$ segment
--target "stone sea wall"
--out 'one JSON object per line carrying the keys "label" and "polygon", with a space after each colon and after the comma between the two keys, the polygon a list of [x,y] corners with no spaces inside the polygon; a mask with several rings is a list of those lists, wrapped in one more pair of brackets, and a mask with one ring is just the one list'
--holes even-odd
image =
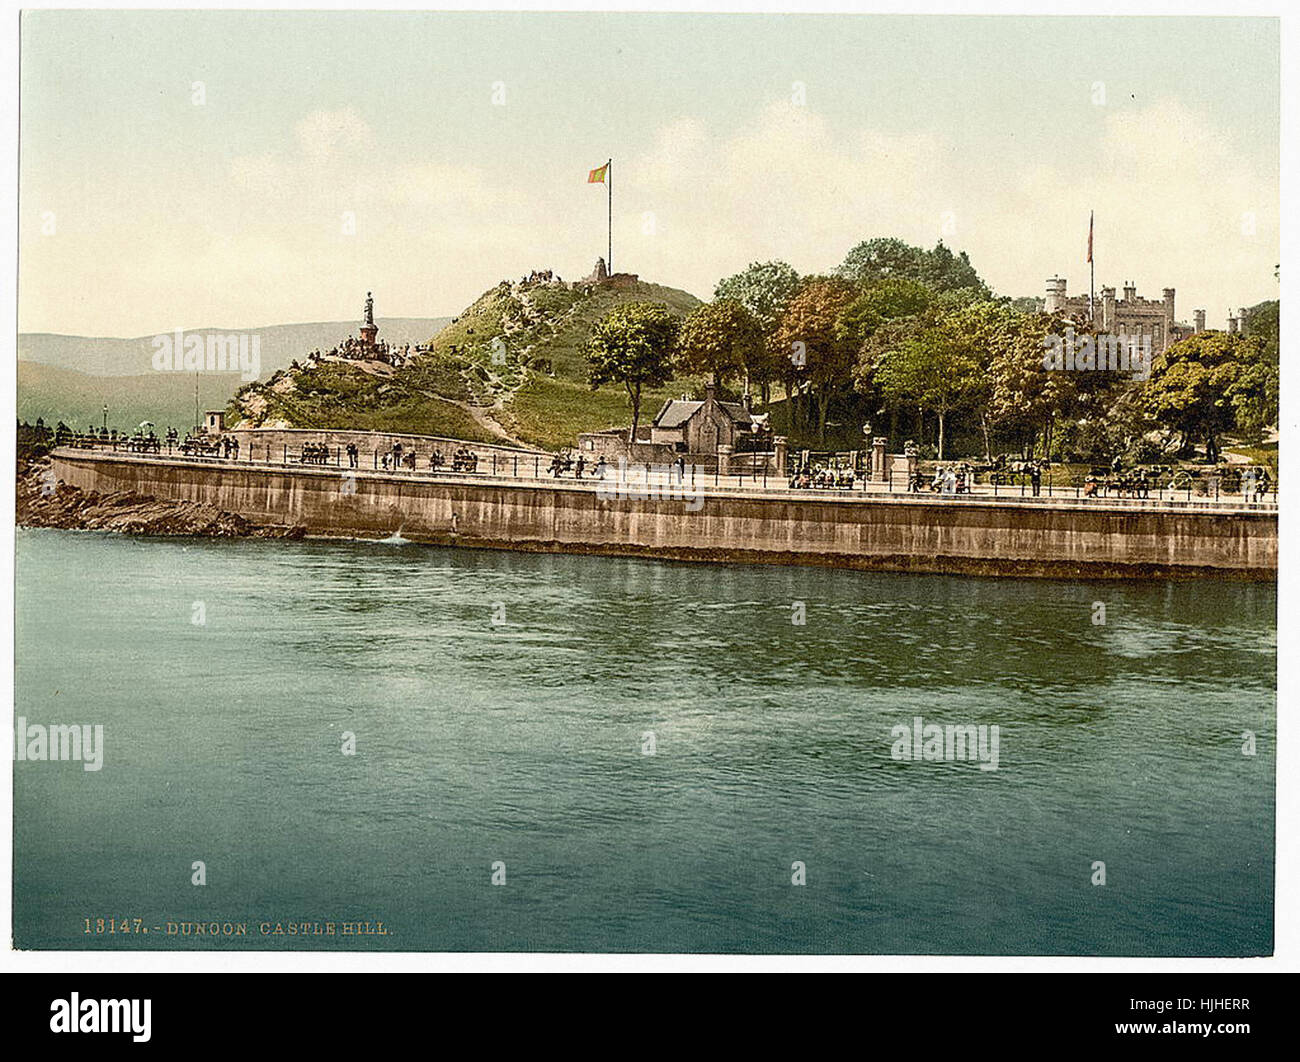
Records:
{"label": "stone sea wall", "polygon": [[602,497],[590,481],[513,482],[460,476],[418,476],[362,470],[350,475],[333,468],[283,468],[194,463],[183,459],[148,459],[60,449],[53,456],[55,476],[83,490],[122,491],[193,502],[238,514],[256,524],[303,528],[312,536],[385,537],[399,531],[407,539],[458,546],[653,557],[666,559],[824,565],[850,568],[1075,577],[1203,575],[1275,580],[1279,527],[1276,512],[1124,507],[1057,500],[1049,503],[894,496],[821,497],[704,490],[688,499]]}

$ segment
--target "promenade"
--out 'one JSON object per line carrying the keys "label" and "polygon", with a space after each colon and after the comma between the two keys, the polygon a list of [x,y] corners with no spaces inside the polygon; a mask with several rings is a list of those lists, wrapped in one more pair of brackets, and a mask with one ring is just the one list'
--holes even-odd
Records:
{"label": "promenade", "polygon": [[869,503],[909,502],[948,507],[973,504],[1042,508],[1082,508],[1123,512],[1188,511],[1278,513],[1278,492],[1274,484],[1258,502],[1235,492],[1200,493],[1194,484],[1153,483],[1146,498],[1102,492],[1090,497],[1079,484],[1065,486],[1044,482],[1037,497],[1026,475],[1011,483],[979,483],[960,493],[903,490],[899,485],[858,478],[850,488],[793,488],[785,477],[761,473],[724,475],[688,464],[681,470],[660,466],[606,464],[600,474],[589,460],[580,476],[574,468],[556,475],[538,451],[510,451],[502,447],[477,447],[471,443],[454,443],[457,448],[476,457],[474,470],[452,469],[455,450],[444,448],[442,468],[430,468],[430,454],[415,454],[415,467],[393,467],[392,450],[360,450],[351,457],[342,446],[320,446],[318,454],[305,460],[301,449],[252,445],[231,456],[186,453],[163,442],[156,452],[131,449],[123,439],[114,444],[83,438],[59,449],[67,453],[92,453],[141,463],[178,462],[208,467],[288,469],[411,480],[551,486],[682,503],[683,497],[731,496]]}

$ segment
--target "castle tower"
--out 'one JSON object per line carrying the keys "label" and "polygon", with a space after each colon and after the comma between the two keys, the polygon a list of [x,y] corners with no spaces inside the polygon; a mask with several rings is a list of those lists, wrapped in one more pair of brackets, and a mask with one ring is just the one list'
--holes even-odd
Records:
{"label": "castle tower", "polygon": [[1050,314],[1065,311],[1067,279],[1054,277],[1047,280],[1046,285],[1046,296],[1044,306],[1044,312]]}
{"label": "castle tower", "polygon": [[1136,301],[1136,287],[1134,283],[1130,281],[1124,285],[1123,292],[1123,300],[1127,303],[1132,303]]}
{"label": "castle tower", "polygon": [[1246,308],[1239,308],[1238,315],[1238,333],[1244,337],[1247,333],[1247,313]]}
{"label": "castle tower", "polygon": [[1194,311],[1194,329],[1197,334],[1206,331],[1206,311],[1203,309],[1198,309]]}
{"label": "castle tower", "polygon": [[1112,286],[1108,286],[1101,289],[1102,316],[1102,331],[1113,334],[1116,330],[1116,289]]}
{"label": "castle tower", "polygon": [[368,292],[365,303],[364,314],[364,322],[359,330],[362,343],[371,347],[375,346],[378,328],[374,321],[372,293]]}
{"label": "castle tower", "polygon": [[1229,335],[1233,335],[1237,334],[1238,328],[1238,319],[1234,316],[1232,316],[1232,310],[1230,309],[1226,312],[1228,313],[1227,324],[1227,332]]}

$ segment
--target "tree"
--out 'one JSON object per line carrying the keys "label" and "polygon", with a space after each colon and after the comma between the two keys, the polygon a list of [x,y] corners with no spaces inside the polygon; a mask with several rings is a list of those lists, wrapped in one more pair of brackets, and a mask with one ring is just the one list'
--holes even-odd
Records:
{"label": "tree", "polygon": [[936,301],[929,318],[916,320],[884,337],[887,345],[872,344],[874,381],[890,400],[911,402],[919,409],[936,414],[938,422],[938,460],[944,459],[946,422],[952,411],[974,404],[985,396],[988,384],[986,335],[982,324],[994,304],[948,297]]}
{"label": "tree", "polygon": [[1053,426],[1066,409],[1074,393],[1077,374],[1045,369],[1043,340],[1050,334],[1061,335],[1065,326],[1061,318],[1036,312],[1024,314],[1010,305],[1004,305],[987,313],[985,338],[989,351],[989,394],[982,421],[985,438],[986,457],[990,457],[989,433],[994,429],[1021,437],[1022,453],[1031,450],[1036,436],[1042,431],[1045,455],[1050,457]]}
{"label": "tree", "polygon": [[844,260],[834,271],[834,275],[858,282],[870,284],[889,278],[911,279],[920,282],[936,293],[973,287],[983,299],[990,297],[991,291],[978,275],[965,251],[955,255],[940,241],[933,250],[926,251],[894,238],[875,238],[858,244],[849,251]]}
{"label": "tree", "polygon": [[955,255],[940,241],[933,250],[926,252],[922,260],[920,280],[937,293],[969,288],[979,291],[982,297],[987,298],[991,295],[990,289],[980,278],[969,260],[967,252],[963,251]]}
{"label": "tree", "polygon": [[589,381],[593,391],[606,383],[620,383],[625,387],[632,412],[629,442],[635,442],[643,388],[661,386],[673,378],[671,357],[680,323],[664,304],[633,302],[616,307],[593,327],[588,340],[586,354],[589,366]]}
{"label": "tree", "polygon": [[1279,354],[1279,301],[1273,300],[1256,305],[1247,312],[1247,335],[1257,340],[1238,380],[1229,389],[1238,429],[1253,439],[1259,439],[1268,427],[1278,424],[1280,379]]}
{"label": "tree", "polygon": [[1251,335],[1245,338],[1216,331],[1207,331],[1192,335],[1172,345],[1153,359],[1150,378],[1144,388],[1148,409],[1161,423],[1183,434],[1185,441],[1205,440],[1207,461],[1218,461],[1220,436],[1237,426],[1237,412],[1246,396],[1256,394],[1263,381],[1251,368],[1264,363],[1264,340]]}
{"label": "tree", "polygon": [[834,277],[815,277],[807,279],[787,307],[777,331],[778,346],[789,360],[788,378],[794,383],[808,388],[816,404],[818,438],[824,441],[827,411],[832,397],[850,384],[858,346],[842,327],[840,319],[858,294],[857,286],[848,281]]}
{"label": "tree", "polygon": [[847,339],[853,340],[859,347],[880,327],[888,321],[914,316],[926,310],[934,300],[934,293],[921,282],[904,277],[891,277],[867,284],[841,315],[838,327]]}
{"label": "tree", "polygon": [[761,358],[749,368],[749,380],[759,385],[765,406],[770,400],[770,385],[773,378],[780,375],[789,364],[778,349],[777,332],[781,318],[790,300],[799,291],[800,275],[784,261],[771,261],[763,263],[752,263],[742,272],[720,280],[715,289],[715,299],[729,299],[741,303],[757,320],[766,345]]}
{"label": "tree", "polygon": [[719,281],[715,288],[714,300],[724,299],[739,302],[753,315],[765,335],[773,334],[787,305],[800,288],[800,276],[792,267],[783,261],[771,261],[764,263],[752,263],[742,272]]}
{"label": "tree", "polygon": [[747,383],[752,373],[761,372],[765,351],[765,341],[757,319],[740,302],[728,299],[719,299],[698,307],[682,321],[677,338],[678,370],[690,374],[709,373],[717,386],[738,373],[744,373]]}
{"label": "tree", "polygon": [[847,254],[843,262],[833,271],[834,275],[865,283],[873,283],[891,277],[919,279],[924,251],[895,238],[874,238],[855,245]]}

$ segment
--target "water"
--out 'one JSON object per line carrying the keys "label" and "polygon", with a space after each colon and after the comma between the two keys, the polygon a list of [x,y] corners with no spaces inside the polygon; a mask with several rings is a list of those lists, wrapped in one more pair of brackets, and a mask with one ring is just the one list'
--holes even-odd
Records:
{"label": "water", "polygon": [[[1272,946],[1276,597],[1273,585],[1200,582],[1102,583],[1000,580],[462,551],[369,543],[143,540],[101,534],[19,530],[17,584],[17,707],[30,723],[103,723],[104,769],[93,773],[71,763],[15,763],[15,939],[20,948],[525,950],[1218,955],[1267,954]],[[1000,766],[891,760],[891,728],[919,715],[935,722],[1000,726]],[[245,922],[246,938],[180,937],[182,921]],[[276,922],[335,922],[336,936],[262,936]],[[387,935],[340,936],[343,921],[382,923]],[[792,624],[792,602],[806,601],[806,626]],[[806,864],[806,887],[791,885],[793,862]],[[1246,730],[1257,734],[1257,756],[1241,754]],[[206,864],[206,886],[191,884],[194,860]],[[1092,602],[1106,603],[1106,625],[1092,624]],[[1094,861],[1105,861],[1106,885],[1092,885]],[[113,918],[149,934],[107,932]],[[495,862],[505,863],[506,885],[489,884]],[[355,733],[356,755],[342,755],[343,732]],[[646,731],[654,732],[656,755],[642,755]]]}

